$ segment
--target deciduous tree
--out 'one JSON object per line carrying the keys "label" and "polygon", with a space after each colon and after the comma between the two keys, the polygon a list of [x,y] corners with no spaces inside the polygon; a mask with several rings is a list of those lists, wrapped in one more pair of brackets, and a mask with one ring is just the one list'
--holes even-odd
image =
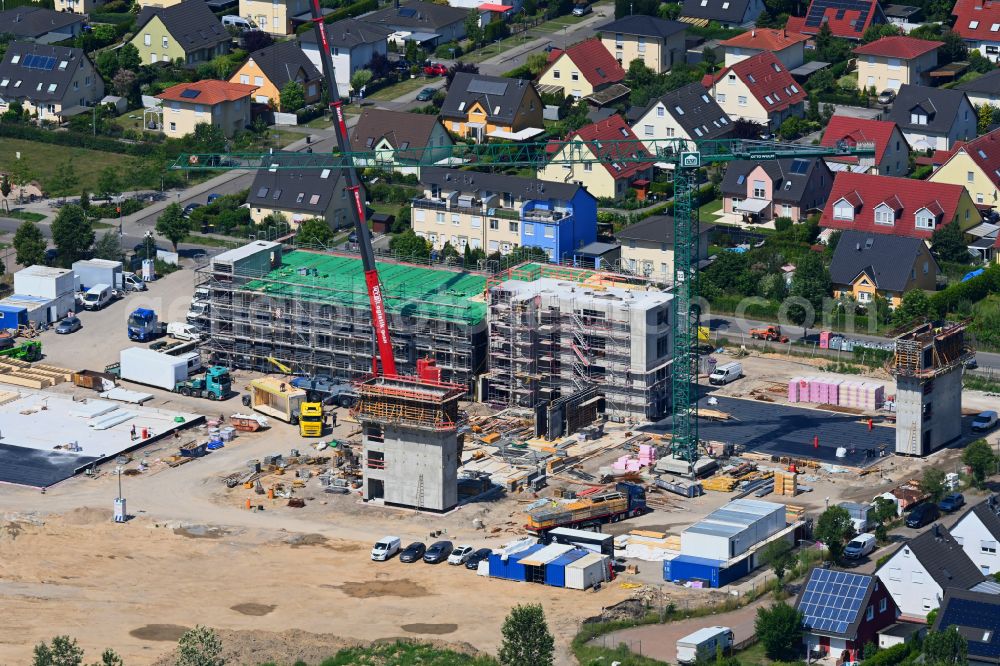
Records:
{"label": "deciduous tree", "polygon": [[94,243],[95,236],[91,222],[83,209],[76,205],[67,205],[61,208],[51,227],[54,242],[59,254],[60,260],[64,266],[69,266],[75,261],[84,257]]}
{"label": "deciduous tree", "polygon": [[80,666],[83,662],[84,650],[78,646],[77,641],[67,635],[53,637],[50,645],[43,642],[35,645],[32,666]]}
{"label": "deciduous tree", "polygon": [[303,221],[300,225],[297,232],[297,238],[300,243],[323,246],[326,247],[332,243],[335,235],[333,231],[325,220],[318,218],[314,218]]}
{"label": "deciduous tree", "polygon": [[431,244],[425,239],[419,236],[411,228],[395,236],[390,241],[390,250],[395,253],[404,258],[428,259],[431,251]]}
{"label": "deciduous tree", "polygon": [[769,659],[777,661],[794,661],[798,656],[798,651],[801,644],[802,628],[802,613],[783,602],[778,602],[767,608],[763,607],[758,609],[755,621],[755,634],[764,646],[765,654]]}
{"label": "deciduous tree", "polygon": [[300,109],[305,105],[305,91],[303,85],[296,81],[290,81],[285,84],[280,93],[280,108],[283,113],[294,113]]}
{"label": "deciduous tree", "polygon": [[817,318],[822,311],[824,299],[830,296],[832,286],[828,268],[823,263],[821,256],[814,252],[807,252],[797,264],[791,283],[790,294],[808,302],[812,309],[812,314],[802,303],[796,303],[789,308],[789,317],[796,323],[803,326],[807,325],[811,314],[813,319]]}
{"label": "deciduous tree", "polygon": [[178,657],[175,666],[225,666],[225,661],[222,656],[222,643],[216,633],[210,628],[199,625],[184,633],[178,642]]}
{"label": "deciduous tree", "polygon": [[920,482],[921,489],[930,496],[931,501],[935,503],[940,502],[945,493],[945,473],[937,467],[926,467],[923,472]]}
{"label": "deciduous tree", "polygon": [[963,452],[962,461],[970,468],[975,484],[982,489],[987,477],[997,471],[997,458],[993,450],[985,439],[980,439],[969,444]]}
{"label": "deciduous tree", "polygon": [[506,666],[549,666],[553,663],[554,647],[554,639],[548,628],[541,604],[516,605],[505,620],[501,630],[502,634],[502,641],[498,655],[500,663]]}
{"label": "deciduous tree", "polygon": [[350,82],[353,90],[360,95],[362,90],[373,78],[373,72],[367,69],[359,69],[352,74]]}
{"label": "deciduous tree", "polygon": [[44,261],[47,243],[39,227],[33,221],[25,221],[18,228],[12,241],[16,254],[16,262],[22,266],[41,265]]}
{"label": "deciduous tree", "polygon": [[120,238],[117,230],[108,229],[95,244],[93,250],[93,254],[95,258],[117,261],[122,259],[122,253],[120,243]]}
{"label": "deciduous tree", "polygon": [[178,248],[178,243],[182,241],[191,230],[190,222],[184,216],[183,210],[179,203],[172,203],[166,207],[157,220],[155,228],[156,232],[171,242],[174,251],[176,252]]}
{"label": "deciduous tree", "polygon": [[49,182],[51,189],[50,194],[54,196],[62,196],[74,192],[79,183],[79,178],[74,164],[71,158],[59,164]]}
{"label": "deciduous tree", "polygon": [[933,251],[941,261],[969,264],[971,256],[968,251],[968,245],[965,239],[965,234],[958,223],[951,223],[936,227],[931,238],[931,246]]}
{"label": "deciduous tree", "polygon": [[965,666],[968,662],[968,645],[966,640],[959,632],[956,626],[951,626],[943,631],[929,633],[924,640],[923,648],[924,662],[926,666]]}
{"label": "deciduous tree", "polygon": [[900,327],[905,326],[925,318],[930,314],[930,302],[925,292],[920,289],[913,289],[905,294],[899,306],[894,309],[893,316],[893,321],[896,326]]}
{"label": "deciduous tree", "polygon": [[779,581],[783,580],[786,572],[793,562],[792,547],[786,540],[780,539],[769,543],[761,552],[761,560],[764,565],[770,566]]}
{"label": "deciduous tree", "polygon": [[827,549],[833,562],[839,562],[841,558],[846,541],[853,536],[855,532],[849,512],[841,506],[831,506],[820,515],[813,532],[815,537],[823,543]]}

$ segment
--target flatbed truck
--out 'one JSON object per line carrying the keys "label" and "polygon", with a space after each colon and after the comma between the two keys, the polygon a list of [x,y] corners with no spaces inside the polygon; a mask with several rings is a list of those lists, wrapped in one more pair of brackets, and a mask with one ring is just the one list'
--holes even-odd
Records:
{"label": "flatbed truck", "polygon": [[614,489],[576,500],[556,500],[527,511],[525,528],[530,532],[538,534],[557,527],[586,528],[639,516],[647,512],[645,489],[641,485],[628,482],[618,482]]}

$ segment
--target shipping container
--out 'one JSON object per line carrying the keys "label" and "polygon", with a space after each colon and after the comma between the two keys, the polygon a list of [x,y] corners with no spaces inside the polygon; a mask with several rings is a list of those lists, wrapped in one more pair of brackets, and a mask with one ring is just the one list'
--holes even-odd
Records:
{"label": "shipping container", "polygon": [[734,635],[730,627],[718,626],[701,628],[695,632],[677,640],[676,646],[677,662],[683,664],[687,664],[702,661],[714,660],[718,650],[725,654],[732,648]]}
{"label": "shipping container", "polygon": [[545,567],[545,584],[557,587],[565,587],[565,572],[566,566],[581,559],[591,552],[581,548],[576,548],[567,552],[548,563]]}
{"label": "shipping container", "polygon": [[73,270],[36,265],[17,271],[14,275],[14,293],[52,300],[67,294],[73,295],[76,290],[76,280]]}
{"label": "shipping container", "polygon": [[138,347],[123,349],[120,354],[120,375],[121,379],[157,387],[172,391],[178,382],[186,380],[188,376],[187,361],[183,358],[171,356],[147,349]]}
{"label": "shipping container", "polygon": [[72,264],[72,270],[75,276],[76,286],[76,291],[86,291],[97,284],[106,284],[118,289],[122,288],[123,267],[122,262],[102,259],[79,260]]}
{"label": "shipping container", "polygon": [[27,312],[27,308],[23,306],[0,304],[0,329],[17,331],[21,325],[26,325],[28,321]]}
{"label": "shipping container", "polygon": [[260,277],[281,265],[281,244],[276,242],[262,241],[256,241],[240,247],[219,254],[211,259],[212,270],[217,280],[226,280],[226,274],[235,278],[241,277],[251,279]]}
{"label": "shipping container", "polygon": [[674,582],[702,581],[706,587],[718,588],[729,584],[750,573],[751,569],[751,558],[747,557],[739,560],[727,567],[725,561],[711,559],[682,554],[672,559],[664,560],[663,567],[664,580]]}
{"label": "shipping container", "polygon": [[490,576],[503,579],[525,581],[525,567],[521,565],[519,560],[532,554],[545,547],[541,544],[534,544],[524,549],[514,553],[509,554],[503,553],[492,553],[489,558],[490,566]]}
{"label": "shipping container", "polygon": [[765,540],[786,526],[786,507],[782,504],[742,498],[735,500],[712,512],[680,533],[682,554],[725,561],[745,553],[758,543]]}
{"label": "shipping container", "polygon": [[565,566],[565,588],[585,590],[610,580],[611,575],[610,570],[611,558],[595,553],[591,553]]}
{"label": "shipping container", "polygon": [[578,529],[560,527],[546,532],[543,538],[550,543],[568,544],[610,556],[614,556],[614,535]]}

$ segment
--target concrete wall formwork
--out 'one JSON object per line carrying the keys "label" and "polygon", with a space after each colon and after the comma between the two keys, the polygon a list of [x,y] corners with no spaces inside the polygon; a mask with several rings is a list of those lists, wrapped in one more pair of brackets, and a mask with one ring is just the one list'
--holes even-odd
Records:
{"label": "concrete wall formwork", "polygon": [[381,499],[388,504],[408,506],[435,511],[446,511],[457,505],[457,470],[462,438],[454,432],[438,432],[388,426],[379,434],[369,429],[363,439],[364,460],[367,468],[364,477],[364,499]]}

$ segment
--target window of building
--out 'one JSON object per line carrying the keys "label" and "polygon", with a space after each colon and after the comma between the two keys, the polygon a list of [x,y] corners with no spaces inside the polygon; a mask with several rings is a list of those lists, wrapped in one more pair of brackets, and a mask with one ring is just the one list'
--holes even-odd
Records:
{"label": "window of building", "polygon": [[550,239],[554,238],[555,234],[555,227],[552,225],[544,225],[544,237]]}
{"label": "window of building", "polygon": [[874,606],[869,605],[867,609],[866,610],[866,620],[870,621],[874,619]]}
{"label": "window of building", "polygon": [[871,301],[871,293],[863,291],[858,292],[858,301],[864,303]]}
{"label": "window of building", "polygon": [[497,251],[499,247],[499,245],[498,241],[490,241],[489,240],[488,245],[490,251],[493,252]]}
{"label": "window of building", "polygon": [[583,165],[583,170],[586,172],[592,172],[593,170],[593,163],[589,162],[585,162]]}
{"label": "window of building", "polygon": [[893,225],[895,216],[894,212],[887,206],[883,206],[876,207],[875,214],[875,220],[876,224],[889,225]]}
{"label": "window of building", "polygon": [[932,603],[930,599],[928,598],[923,598],[922,601],[922,607],[924,611],[930,611],[932,608]]}
{"label": "window of building", "polygon": [[490,219],[489,222],[489,229],[492,230],[498,230],[499,228],[499,220],[495,219]]}
{"label": "window of building", "polygon": [[144,36],[144,45],[146,46],[150,46],[151,44],[151,35],[147,32]]}
{"label": "window of building", "polygon": [[745,96],[738,96],[738,105],[741,106],[746,106],[747,104],[747,97]]}
{"label": "window of building", "polygon": [[558,79],[560,78],[560,74],[559,70],[553,70],[553,77],[554,79]]}
{"label": "window of building", "polygon": [[638,38],[638,55],[644,55],[646,46],[645,37],[640,35]]}
{"label": "window of building", "polygon": [[444,224],[445,220],[445,214],[442,212],[437,212],[436,214],[436,218],[435,220],[437,224]]}
{"label": "window of building", "polygon": [[171,131],[176,131],[176,123],[174,122],[170,122],[169,125]]}
{"label": "window of building", "polygon": [[792,206],[789,204],[782,204],[782,216],[790,218],[792,214]]}
{"label": "window of building", "polygon": [[901,581],[902,577],[901,572],[901,568],[890,568],[888,574],[890,580],[897,581]]}
{"label": "window of building", "polygon": [[726,99],[726,97],[725,93],[717,93],[716,96],[717,102],[721,104],[721,103],[725,103]]}
{"label": "window of building", "polygon": [[976,196],[976,203],[979,204],[983,204],[984,202],[984,197],[982,193],[977,193]]}
{"label": "window of building", "polygon": [[761,180],[754,180],[753,185],[753,198],[760,199],[764,199],[766,195],[765,182]]}
{"label": "window of building", "polygon": [[917,112],[911,112],[911,124],[920,125],[927,125],[927,118],[926,114],[921,113]]}
{"label": "window of building", "polygon": [[929,273],[929,262],[925,261],[923,262],[922,271],[924,275],[925,273],[925,275]]}
{"label": "window of building", "polygon": [[515,221],[510,221],[509,224],[509,231],[512,233],[517,233],[519,229],[519,223]]}
{"label": "window of building", "polygon": [[171,104],[171,112],[174,113],[179,113],[180,109],[180,103],[176,101],[172,101]]}
{"label": "window of building", "polygon": [[425,211],[422,209],[414,209],[413,213],[413,217],[414,221],[423,223],[425,220]]}
{"label": "window of building", "polygon": [[162,39],[162,48],[166,49],[169,48],[169,41],[168,37],[164,36]]}
{"label": "window of building", "polygon": [[574,81],[578,81],[579,79],[579,73],[576,71],[572,71],[571,74],[571,80]]}
{"label": "window of building", "polygon": [[525,223],[523,232],[525,236],[534,236],[534,223]]}
{"label": "window of building", "polygon": [[667,128],[666,129],[666,137],[670,138],[675,136],[675,130],[673,127],[669,127]]}
{"label": "window of building", "polygon": [[887,609],[887,599],[883,597],[880,601],[879,604],[879,613],[884,613]]}
{"label": "window of building", "polygon": [[461,218],[459,214],[455,213],[452,213],[451,218],[452,224],[455,226],[459,226],[461,222]]}
{"label": "window of building", "polygon": [[888,58],[888,69],[899,69],[901,65],[900,64],[900,58]]}
{"label": "window of building", "polygon": [[967,175],[967,182],[972,183],[974,182],[974,172],[968,170]]}
{"label": "window of building", "polygon": [[985,541],[985,540],[981,542],[981,553],[995,555],[997,552],[997,542],[992,540]]}
{"label": "window of building", "polygon": [[653,126],[650,124],[645,124],[644,127],[644,135],[648,137],[652,137],[654,133]]}
{"label": "window of building", "polygon": [[[990,574],[990,566],[988,565],[980,565],[981,573],[982,573],[987,576],[991,575]],[[986,636],[989,636],[989,632],[986,632]],[[988,637],[987,639],[984,640],[988,640]]]}
{"label": "window of building", "polygon": [[911,583],[916,584],[923,584],[923,573],[920,571],[911,571]]}
{"label": "window of building", "polygon": [[922,229],[928,229],[933,230],[935,227],[935,218],[929,211],[922,209],[916,213],[916,227]]}
{"label": "window of building", "polygon": [[615,36],[615,42],[616,48],[622,49],[623,45],[623,37],[622,33],[616,33]]}
{"label": "window of building", "polygon": [[657,117],[664,117],[665,115],[665,108],[661,105],[657,107]]}
{"label": "window of building", "polygon": [[263,81],[263,77],[261,76],[255,76],[254,79],[254,85],[259,86],[263,86],[264,82]]}
{"label": "window of building", "polygon": [[471,227],[477,229],[482,227],[482,217],[478,216],[471,216],[470,221]]}
{"label": "window of building", "polygon": [[245,85],[249,85],[250,82],[249,75],[242,74],[241,76],[240,74],[240,83]]}
{"label": "window of building", "polygon": [[843,220],[853,220],[855,211],[853,206],[848,202],[844,200],[840,200],[834,204],[834,219]]}

